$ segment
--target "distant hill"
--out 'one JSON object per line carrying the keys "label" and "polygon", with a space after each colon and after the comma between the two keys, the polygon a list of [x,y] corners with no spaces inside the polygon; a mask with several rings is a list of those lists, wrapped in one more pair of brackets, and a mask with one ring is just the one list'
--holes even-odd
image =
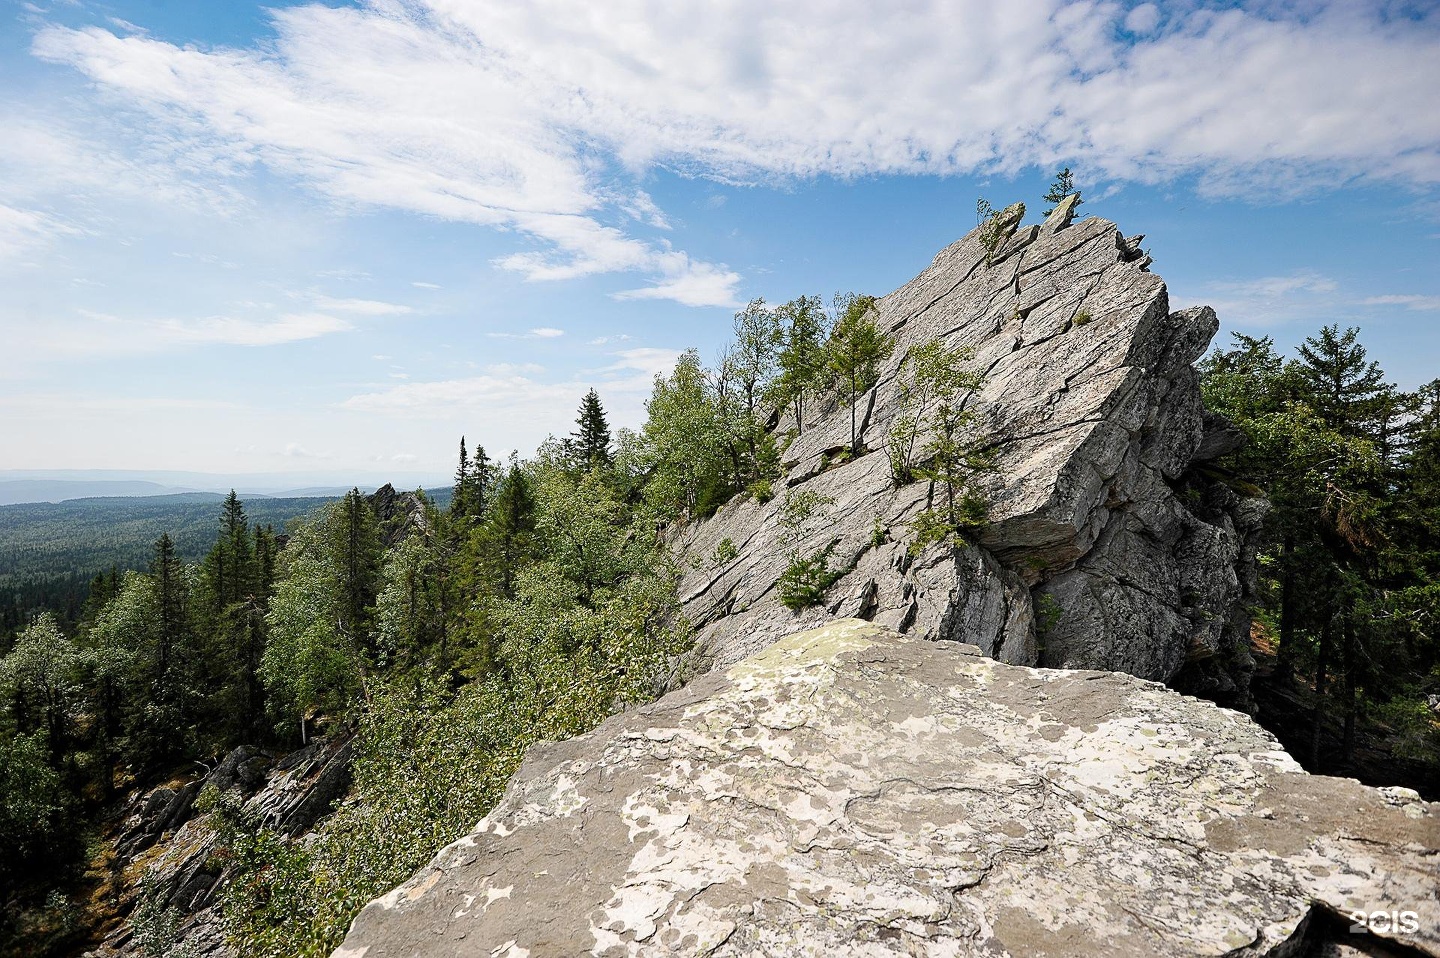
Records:
{"label": "distant hill", "polygon": [[[222,496],[207,492],[189,492],[162,496],[81,498],[56,503],[44,502],[0,505],[0,636],[23,626],[37,611],[48,609],[69,622],[77,618],[92,578],[113,566],[123,569],[144,569],[149,563],[155,540],[168,531],[180,557],[193,563],[205,555],[216,539]],[[272,525],[279,532],[287,521],[311,512],[337,496],[319,497],[243,499],[251,524]]]}
{"label": "distant hill", "polygon": [[134,480],[74,480],[52,479],[22,479],[18,480],[0,480],[0,505],[27,503],[53,503],[89,497],[155,497],[194,491],[190,489],[168,486],[154,482]]}

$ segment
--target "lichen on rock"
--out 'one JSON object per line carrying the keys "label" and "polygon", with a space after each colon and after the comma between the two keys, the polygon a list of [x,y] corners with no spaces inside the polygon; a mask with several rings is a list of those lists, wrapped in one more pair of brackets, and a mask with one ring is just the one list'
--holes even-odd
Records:
{"label": "lichen on rock", "polygon": [[[1190,955],[1310,953],[1332,937],[1362,951],[1381,942],[1440,956],[1440,907],[1434,873],[1440,856],[1440,808],[1408,793],[1306,774],[1250,718],[1125,674],[1009,667],[964,644],[930,642],[857,620],[842,620],[785,640],[576,739],[535,749],[495,810],[411,881],[363,910],[336,958],[487,955]],[[1350,936],[1337,917],[1357,911],[1414,912],[1416,932]]]}

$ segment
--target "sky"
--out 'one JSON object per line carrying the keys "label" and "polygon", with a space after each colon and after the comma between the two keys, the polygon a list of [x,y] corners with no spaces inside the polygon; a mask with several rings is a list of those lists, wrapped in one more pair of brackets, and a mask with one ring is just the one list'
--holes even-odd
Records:
{"label": "sky", "polygon": [[1359,327],[1372,356],[1404,388],[1440,375],[1440,2],[1129,3],[1050,0],[735,0],[698,4],[627,0],[376,0],[253,4],[243,0],[0,0],[0,470],[100,469],[302,474],[312,481],[448,475],[461,434],[500,457],[570,431],[581,395],[596,387],[614,426],[639,427],[652,382],[688,347],[713,360],[745,301],[895,290],[975,224],[975,200],[1024,201],[1037,216],[1056,169],[1071,167],[1089,213],[1143,235],[1176,308],[1208,302],[1229,331],[1272,336],[1287,350],[1328,323]]}

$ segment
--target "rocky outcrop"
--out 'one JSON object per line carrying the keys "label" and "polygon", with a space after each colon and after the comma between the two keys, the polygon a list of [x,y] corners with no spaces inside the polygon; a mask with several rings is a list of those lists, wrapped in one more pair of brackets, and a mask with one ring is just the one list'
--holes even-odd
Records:
{"label": "rocky outcrop", "polygon": [[227,794],[238,807],[238,818],[254,826],[263,825],[294,838],[312,829],[349,788],[352,745],[349,735],[317,740],[278,759],[270,753],[244,746],[236,748],[207,773],[175,787],[161,786],[128,799],[115,845],[115,869],[139,879],[123,885],[124,897],[113,905],[119,915],[148,914],[149,942],[136,935],[132,920],[117,927],[88,958],[108,958],[160,953],[215,958],[238,958],[226,939],[217,903],[218,893],[229,876],[228,858],[217,853],[217,837],[208,807],[196,808],[196,799],[205,794],[213,800]]}
{"label": "rocky outcrop", "polygon": [[[1164,283],[1151,272],[1140,242],[1099,217],[1072,222],[1074,204],[1066,201],[1041,225],[1018,229],[1013,212],[992,256],[977,229],[940,253],[923,274],[877,302],[875,320],[898,341],[877,385],[859,403],[863,456],[840,461],[850,441],[850,409],[832,400],[785,449],[785,473],[769,503],[743,497],[679,534],[677,544],[696,564],[680,586],[686,613],[699,628],[701,663],[731,664],[790,631],[839,615],[855,616],[934,639],[961,639],[1008,663],[1117,670],[1165,681],[1245,708],[1250,671],[1247,601],[1254,584],[1252,539],[1264,515],[1264,501],[1241,498],[1204,465],[1234,445],[1234,431],[1202,407],[1194,365],[1218,327],[1208,307],[1171,312]],[[909,348],[934,340],[971,349],[985,385],[966,400],[976,417],[978,441],[991,447],[996,470],[988,476],[989,524],[971,543],[909,556],[910,524],[935,496],[929,483],[893,484],[883,446],[901,409],[901,364]],[[795,614],[780,603],[774,587],[787,565],[778,519],[784,491],[801,487],[833,500],[827,519],[802,547],[809,554],[831,544],[831,567],[844,572],[820,604]],[[799,431],[787,412],[778,429]]]}
{"label": "rocky outcrop", "polygon": [[1057,955],[1440,955],[1440,805],[1421,803],[1413,793],[1306,774],[1249,718],[1130,675],[1008,667],[967,644],[930,642],[849,619],[791,637],[574,740],[534,749],[497,808],[420,873],[361,912],[335,958],[621,955]]}

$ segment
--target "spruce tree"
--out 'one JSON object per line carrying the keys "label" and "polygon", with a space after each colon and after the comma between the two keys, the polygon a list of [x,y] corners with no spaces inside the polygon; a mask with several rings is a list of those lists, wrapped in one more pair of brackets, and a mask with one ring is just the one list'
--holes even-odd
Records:
{"label": "spruce tree", "polygon": [[1043,199],[1052,206],[1044,211],[1044,216],[1049,216],[1057,205],[1073,194],[1077,196],[1076,207],[1084,201],[1077,198],[1080,191],[1074,188],[1072,174],[1069,166],[1056,173],[1056,177]]}
{"label": "spruce tree", "polygon": [[611,434],[606,415],[596,390],[592,387],[583,397],[576,420],[576,430],[571,434],[569,446],[577,466],[584,469],[607,468],[612,464]]}
{"label": "spruce tree", "polygon": [[454,480],[450,512],[452,516],[466,516],[471,514],[468,499],[470,488],[469,458],[464,435],[460,439],[458,464]]}
{"label": "spruce tree", "polygon": [[1377,362],[1368,361],[1366,349],[1358,342],[1359,328],[1352,327],[1341,333],[1337,324],[1321,328],[1317,336],[1308,337],[1299,348],[1300,358],[1295,367],[1300,377],[1302,396],[1331,429],[1345,436],[1375,441],[1380,438],[1378,426],[1384,406],[1387,389],[1384,375]]}

